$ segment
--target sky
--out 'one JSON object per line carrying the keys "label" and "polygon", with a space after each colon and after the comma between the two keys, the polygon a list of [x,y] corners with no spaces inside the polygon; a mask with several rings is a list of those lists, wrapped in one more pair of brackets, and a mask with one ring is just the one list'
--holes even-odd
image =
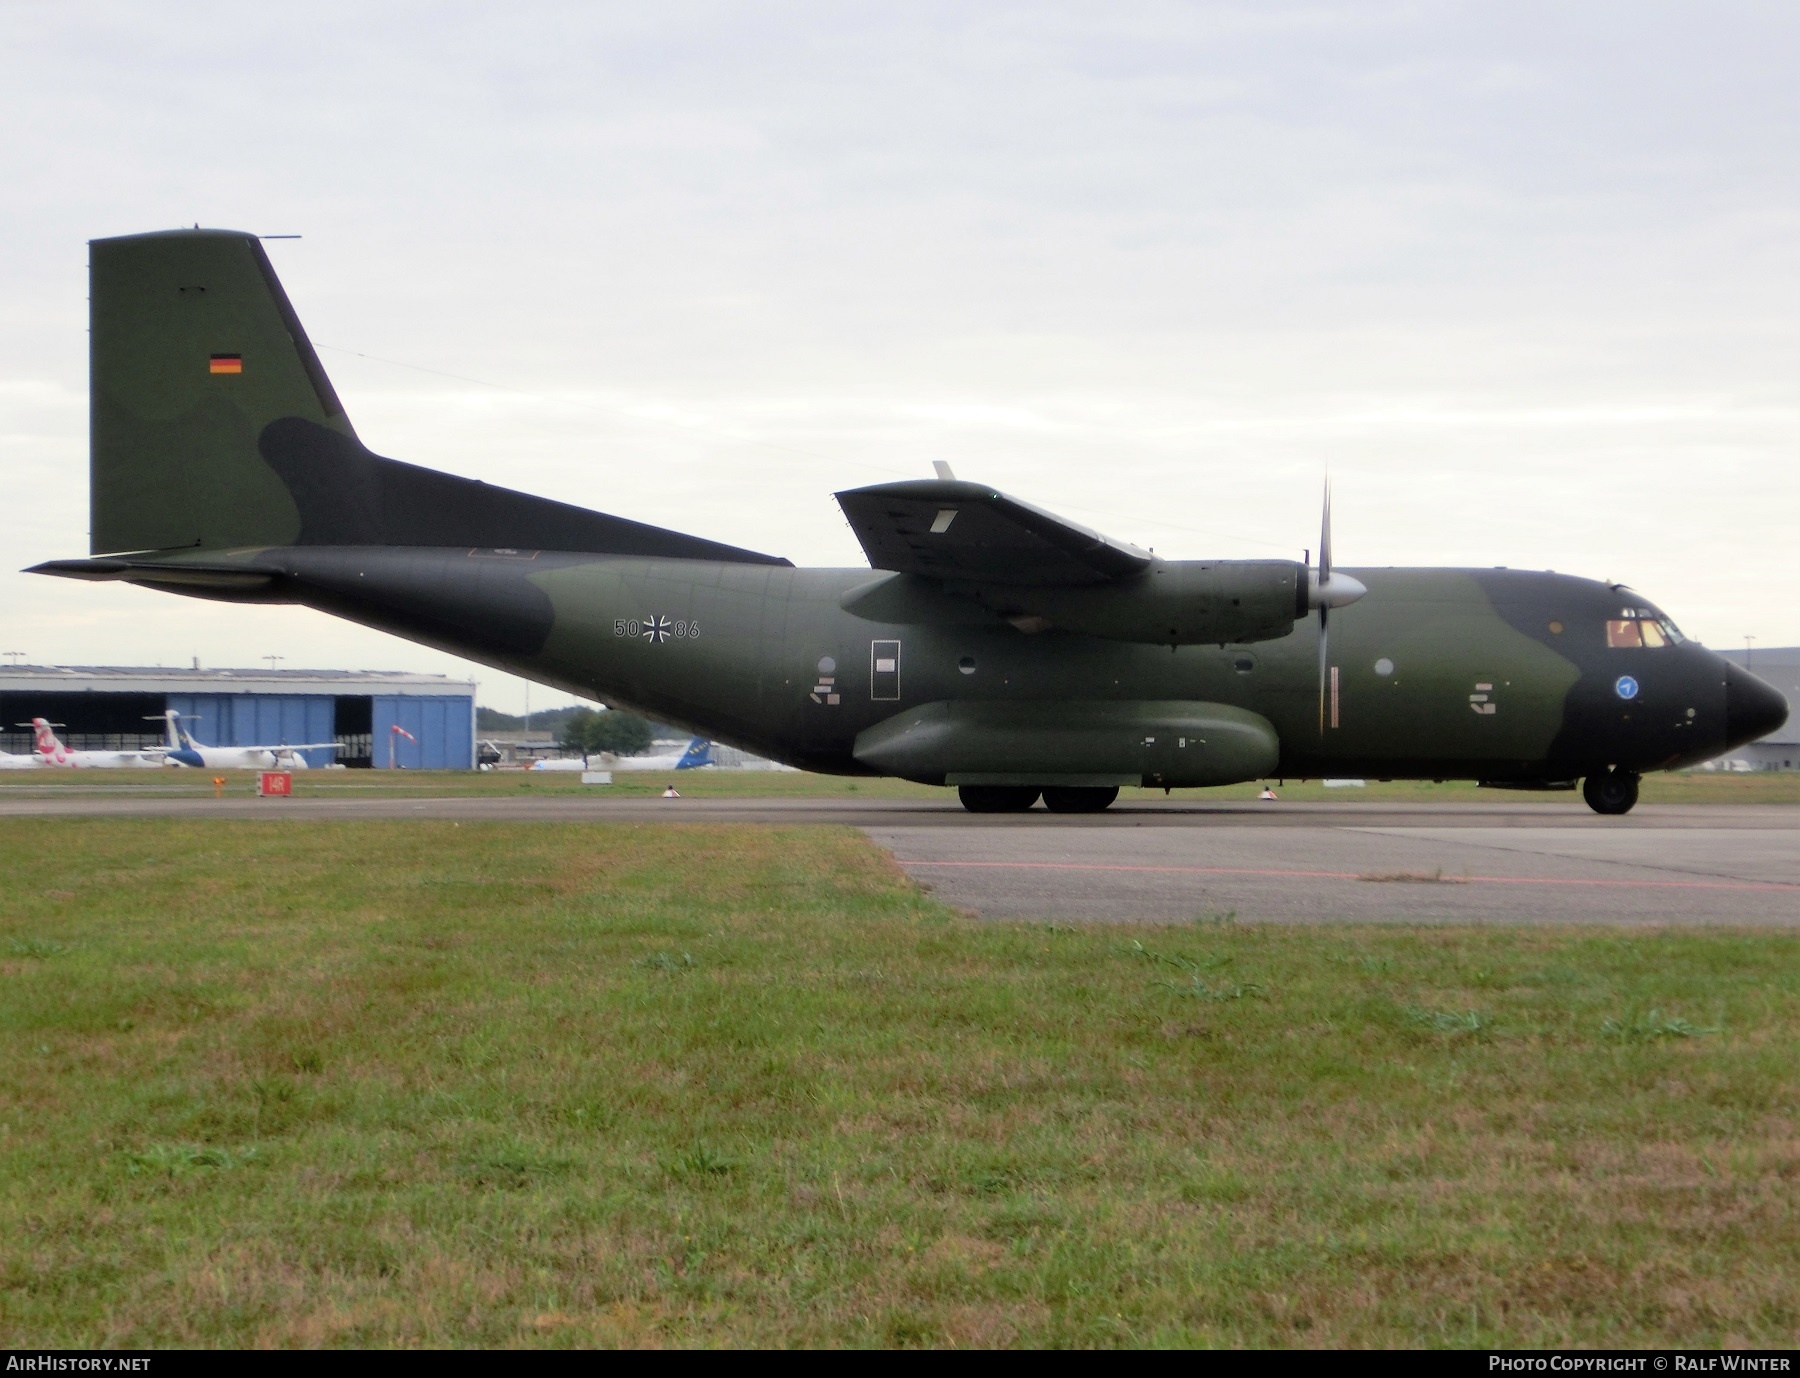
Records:
{"label": "sky", "polygon": [[[819,565],[864,565],[832,492],[932,471],[932,461],[1172,558],[1295,557],[1318,544],[1321,486],[1329,473],[1339,564],[1543,567],[1629,583],[1714,647],[1800,645],[1800,10],[1790,4],[1158,3],[805,4],[107,4],[0,0],[0,455],[13,497],[0,530],[0,648],[40,664],[204,664],[428,670],[476,677],[484,704],[523,708],[523,681],[301,608],[247,608],[12,572],[44,559],[86,555],[86,240],[192,223],[301,237],[267,247],[361,437],[375,452]],[[534,707],[570,701],[539,686]]]}

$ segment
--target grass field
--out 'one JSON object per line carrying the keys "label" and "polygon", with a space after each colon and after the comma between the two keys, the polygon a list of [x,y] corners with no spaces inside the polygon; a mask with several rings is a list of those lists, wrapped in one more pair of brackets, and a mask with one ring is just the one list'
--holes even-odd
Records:
{"label": "grass field", "polygon": [[1212,1345],[1793,1345],[1800,1334],[1800,939],[1767,932],[1253,927],[1218,919],[1130,930],[973,922],[935,904],[850,830],[419,823],[289,826],[156,820],[12,820],[0,850],[0,1346],[653,1344]]}
{"label": "grass field", "polygon": [[[611,787],[583,786],[576,772],[323,770],[295,773],[294,794],[311,797],[584,795],[597,798],[648,796],[672,784],[695,797],[812,797],[919,798],[954,804],[955,791],[890,779],[845,777],[785,771],[618,772]],[[1286,781],[1277,786],[1282,801],[1469,804],[1580,803],[1579,792],[1523,792],[1480,788],[1472,782],[1369,781],[1364,788],[1328,787],[1321,782]],[[72,789],[205,797],[214,794],[210,771],[168,770],[35,770],[0,774],[0,798]],[[1788,772],[1658,774],[1643,779],[1643,803],[1800,803],[1800,771]],[[1165,799],[1187,804],[1255,800],[1261,784],[1241,784],[1207,789],[1184,789],[1166,797],[1161,790],[1125,789],[1122,802]],[[256,793],[256,772],[225,771],[225,792],[235,798]]]}

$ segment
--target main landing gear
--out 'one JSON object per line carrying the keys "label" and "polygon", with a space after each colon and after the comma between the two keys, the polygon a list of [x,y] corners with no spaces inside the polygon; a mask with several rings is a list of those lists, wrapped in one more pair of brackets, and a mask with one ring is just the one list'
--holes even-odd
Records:
{"label": "main landing gear", "polygon": [[959,786],[959,796],[964,809],[973,813],[998,813],[1025,812],[1032,808],[1041,793],[1046,806],[1053,813],[1098,813],[1109,807],[1117,799],[1118,787],[1043,787],[979,785]]}
{"label": "main landing gear", "polygon": [[1117,786],[1105,787],[1046,787],[1043,791],[1044,802],[1049,811],[1061,813],[1096,813],[1104,811],[1116,800],[1119,791]]}
{"label": "main landing gear", "polygon": [[1596,812],[1603,815],[1622,815],[1630,811],[1638,800],[1639,777],[1635,772],[1612,769],[1588,775],[1583,784],[1583,796],[1588,805]]}
{"label": "main landing gear", "polygon": [[1038,799],[1040,791],[1037,787],[982,785],[965,785],[958,788],[959,798],[965,810],[974,813],[1007,813],[1028,811]]}

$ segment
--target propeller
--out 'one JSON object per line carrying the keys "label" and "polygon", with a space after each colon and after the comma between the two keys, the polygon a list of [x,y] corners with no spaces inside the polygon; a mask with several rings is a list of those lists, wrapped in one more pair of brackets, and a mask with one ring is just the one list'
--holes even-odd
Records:
{"label": "propeller", "polygon": [[1328,623],[1330,609],[1349,605],[1367,594],[1366,586],[1351,576],[1333,572],[1331,554],[1331,505],[1329,480],[1324,487],[1319,563],[1316,570],[1309,570],[1308,605],[1319,613],[1319,730],[1322,737],[1326,728],[1329,664]]}

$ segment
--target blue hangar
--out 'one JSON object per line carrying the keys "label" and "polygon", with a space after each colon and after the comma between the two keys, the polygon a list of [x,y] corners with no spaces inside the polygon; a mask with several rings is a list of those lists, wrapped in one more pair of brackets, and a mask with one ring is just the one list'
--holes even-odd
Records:
{"label": "blue hangar", "polygon": [[[168,708],[180,712],[196,739],[208,745],[272,745],[338,741],[337,761],[352,768],[473,769],[475,762],[475,683],[434,675],[384,671],[204,669],[197,664],[190,669],[16,665],[0,667],[0,749],[23,753],[33,749],[28,720],[39,716],[61,725],[58,736],[75,749],[134,749],[163,741],[162,715]],[[331,765],[334,752],[321,750],[304,753],[312,767]]]}

